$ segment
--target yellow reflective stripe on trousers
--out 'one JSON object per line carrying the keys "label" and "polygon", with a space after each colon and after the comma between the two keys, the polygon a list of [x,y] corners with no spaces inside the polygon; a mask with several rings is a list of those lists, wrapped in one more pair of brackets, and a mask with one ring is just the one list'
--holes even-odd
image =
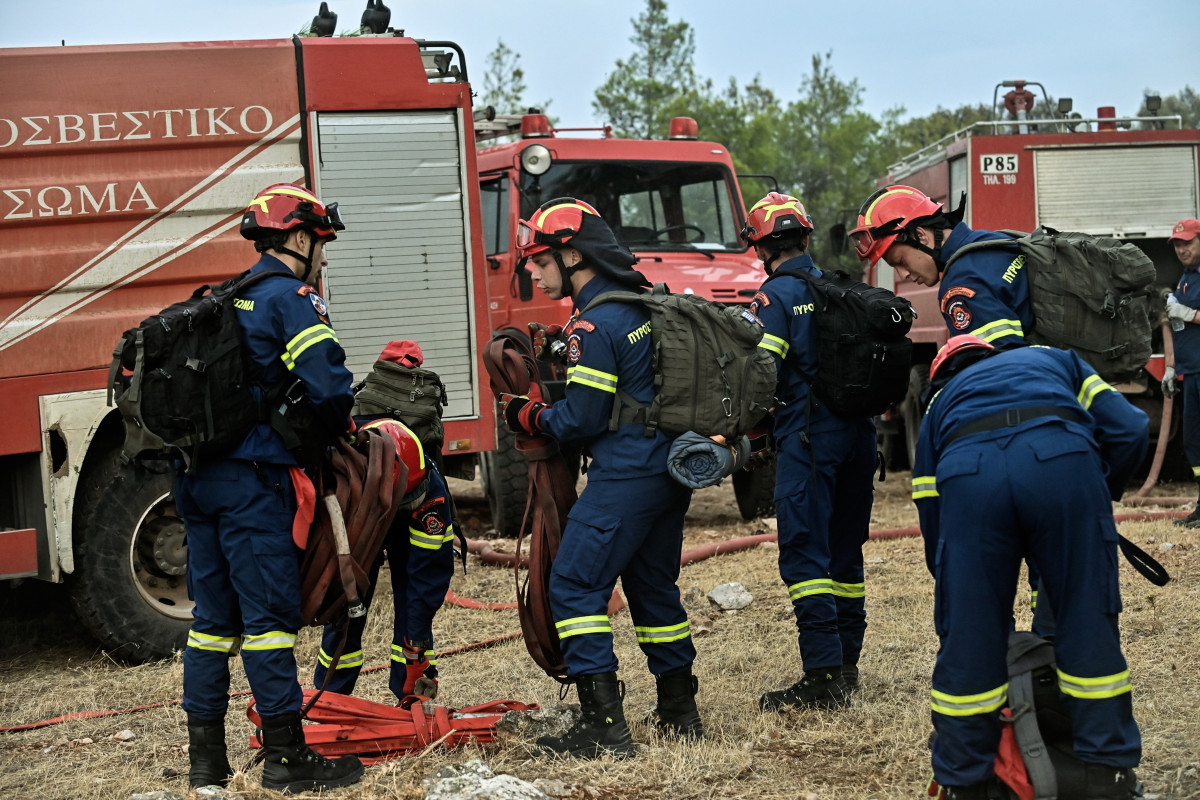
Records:
{"label": "yellow reflective stripe on trousers", "polygon": [[1200,467],[1192,467],[1193,474],[1195,478],[1200,479]]}
{"label": "yellow reflective stripe on trousers", "polygon": [[[364,663],[364,656],[362,650],[341,655],[337,663],[336,669],[342,669],[361,668]],[[329,668],[333,662],[333,656],[325,652],[323,648],[319,650],[318,659],[318,663],[325,668]]]}
{"label": "yellow reflective stripe on trousers", "polygon": [[979,694],[960,696],[951,695],[935,690],[931,692],[932,698],[931,707],[934,712],[949,716],[967,716],[987,714],[1002,708],[1007,700],[1008,682],[999,687]]}
{"label": "yellow reflective stripe on trousers", "polygon": [[1089,409],[1096,396],[1101,392],[1105,390],[1115,391],[1112,386],[1106,382],[1098,375],[1092,375],[1083,381],[1079,392],[1077,396],[1077,400],[1085,410]]}
{"label": "yellow reflective stripe on trousers", "polygon": [[1059,687],[1062,692],[1076,698],[1094,700],[1111,698],[1131,692],[1131,678],[1128,669],[1116,674],[1091,678],[1086,678],[1068,675],[1061,670],[1057,670]]}
{"label": "yellow reflective stripe on trousers", "polygon": [[831,579],[824,578],[800,582],[789,587],[789,592],[790,598],[793,602],[803,597],[818,594],[829,594],[833,593],[833,583]]}
{"label": "yellow reflective stripe on trousers", "polygon": [[759,342],[758,347],[762,348],[779,356],[781,359],[786,357],[790,347],[789,341],[770,334],[764,333],[761,341]]}
{"label": "yellow reflective stripe on trousers", "polygon": [[664,643],[676,641],[690,637],[690,621],[685,621],[675,625],[660,627],[651,627],[635,626],[636,637],[639,644],[658,643]]}
{"label": "yellow reflective stripe on trousers", "polygon": [[411,545],[425,549],[438,550],[446,539],[441,535],[431,535],[417,529],[410,527],[409,532],[409,540]]}
{"label": "yellow reflective stripe on trousers", "polygon": [[[401,663],[405,662],[404,650],[402,645],[391,644],[391,660],[395,662]],[[437,660],[434,650],[430,649],[424,651],[426,663],[430,665],[437,665]]]}
{"label": "yellow reflective stripe on trousers", "polygon": [[936,476],[914,476],[912,479],[912,500],[916,500],[929,497],[939,497],[936,485]]}
{"label": "yellow reflective stripe on trousers", "polygon": [[1001,319],[983,326],[970,333],[985,341],[991,343],[1006,336],[1012,336],[1023,339],[1023,328],[1020,320],[1008,319]]}
{"label": "yellow reflective stripe on trousers", "polygon": [[317,343],[328,339],[340,343],[334,331],[330,326],[323,324],[318,324],[303,330],[289,341],[281,358],[289,371],[293,370],[297,359],[307,349]]}
{"label": "yellow reflective stripe on trousers", "polygon": [[237,652],[241,637],[220,637],[189,630],[187,646],[196,649],[225,653],[231,655]]}
{"label": "yellow reflective stripe on trousers", "polygon": [[567,619],[555,623],[560,640],[573,636],[591,633],[603,633],[612,634],[611,620],[605,615],[595,615]]}
{"label": "yellow reflective stripe on trousers", "polygon": [[277,649],[289,649],[294,648],[297,634],[280,631],[272,631],[260,634],[246,635],[244,639],[243,651],[259,651]]}
{"label": "yellow reflective stripe on trousers", "polygon": [[835,596],[856,599],[865,597],[865,584],[861,583],[851,584],[832,581],[832,592]]}
{"label": "yellow reflective stripe on trousers", "polygon": [[610,393],[617,393],[618,376],[577,365],[567,369],[567,384],[575,383],[592,387]]}

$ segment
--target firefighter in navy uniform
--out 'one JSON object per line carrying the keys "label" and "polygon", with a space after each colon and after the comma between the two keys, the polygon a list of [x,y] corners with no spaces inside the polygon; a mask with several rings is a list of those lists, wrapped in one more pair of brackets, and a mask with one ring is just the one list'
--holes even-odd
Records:
{"label": "firefighter in navy uniform", "polygon": [[[454,567],[452,505],[447,485],[415,434],[396,420],[355,416],[360,429],[393,425],[400,455],[409,470],[400,509],[369,572],[370,588],[362,600],[369,608],[385,555],[390,569],[394,608],[389,687],[399,700],[414,694],[434,698],[438,690],[436,659],[434,655],[432,623],[449,589]],[[332,676],[325,682],[342,636],[338,624],[325,626],[313,685],[337,693],[351,695],[364,663],[362,638],[367,616],[349,619],[342,656],[338,660]]]}
{"label": "firefighter in navy uniform", "polygon": [[924,286],[939,286],[938,299],[950,335],[971,333],[1001,349],[1024,344],[1024,332],[1033,325],[1028,279],[1022,257],[1001,249],[967,253],[946,271],[946,262],[964,245],[985,240],[1009,238],[993,231],[973,230],[961,221],[962,212],[944,212],[943,206],[913,187],[894,185],[879,189],[863,203],[858,216],[858,226],[849,234],[859,257],[874,265],[882,258],[903,279]]}
{"label": "firefighter in navy uniform", "polygon": [[[1162,384],[1163,393],[1170,398],[1180,389],[1177,374],[1182,377],[1183,444],[1194,478],[1200,487],[1200,316],[1197,312],[1200,307],[1200,219],[1186,219],[1176,224],[1169,239],[1183,268],[1183,272],[1175,290],[1168,298],[1166,312],[1173,325],[1175,365],[1167,369]],[[1200,528],[1200,500],[1195,508],[1187,517],[1174,521],[1176,525],[1191,528]]]}
{"label": "firefighter in navy uniform", "polygon": [[[875,426],[871,417],[845,418],[833,414],[811,391],[806,377],[815,375],[817,367],[817,334],[812,312],[814,300],[807,282],[801,277],[782,275],[765,283],[750,306],[766,328],[760,345],[774,356],[780,380],[773,427],[777,451],[776,501],[780,575],[788,589],[796,618],[803,675],[794,685],[762,695],[759,705],[764,710],[819,707],[832,708],[845,705],[858,683],[858,666],[866,625],[864,573],[862,547],[868,538],[874,475],[877,463]],[[806,251],[814,225],[797,198],[772,192],[752,208],[741,237],[754,248],[769,276],[781,269],[820,273]]]}
{"label": "firefighter in navy uniform", "polygon": [[1149,420],[1072,352],[1039,346],[999,351],[977,337],[963,334],[948,341],[931,364],[933,396],[922,424],[913,481],[928,566],[936,581],[934,619],[941,645],[933,675],[931,715],[937,735],[931,748],[934,777],[949,799],[998,797],[993,765],[1001,735],[1000,711],[1008,699],[1007,641],[1021,558],[1038,566],[1058,627],[1054,645],[1060,692],[1073,726],[1075,756],[1088,763],[1085,796],[1090,800],[1127,800],[1134,796],[1142,741],[1132,711],[1130,674],[1119,643],[1118,535],[1110,502],[1118,498],[1147,448]]}
{"label": "firefighter in navy uniform", "polygon": [[[249,288],[236,303],[245,348],[261,370],[261,382],[271,399],[264,406],[289,409],[255,426],[242,443],[224,457],[199,464],[193,472],[178,471],[174,495],[188,535],[188,592],[194,602],[193,621],[184,655],[183,709],[188,713],[190,785],[227,784],[232,773],[226,756],[224,726],[230,681],[229,659],[240,652],[262,722],[265,787],[288,792],[349,785],[360,778],[364,769],[356,757],[327,759],[307,748],[299,715],[302,697],[293,649],[300,626],[299,552],[292,538],[297,502],[290,472],[297,467],[296,445],[305,445],[305,457],[350,429],[351,374],[344,365],[345,354],[331,325],[323,299],[313,290],[325,261],[323,245],[343,229],[335,204],[327,206],[308,190],[291,184],[275,184],[260,192],[244,213],[240,231],[262,255],[250,272],[273,271],[285,276],[262,281]],[[286,401],[275,391],[286,390]]]}
{"label": "firefighter in navy uniform", "polygon": [[[662,733],[692,738],[704,735],[695,700],[697,684],[691,670],[696,653],[676,583],[680,569],[684,518],[692,493],[667,473],[670,440],[659,431],[648,437],[641,422],[631,420],[637,406],[649,406],[655,395],[649,315],[641,306],[614,302],[580,313],[597,296],[610,291],[638,291],[648,283],[632,266],[637,262],[591,206],[571,198],[552,199],[519,224],[518,244],[537,284],[552,300],[571,296],[576,311],[564,329],[568,375],[564,400],[547,406],[539,396],[502,395],[499,399],[508,428],[585,445],[588,484],[571,510],[549,581],[550,602],[569,675],[578,688],[583,717],[562,737],[541,737],[536,744],[550,753],[588,757],[631,754],[635,748],[623,712],[624,685],[619,680],[607,603],[620,576],[639,644],[657,681],[656,724]],[[617,401],[623,404],[622,422],[612,431],[609,425]],[[545,334],[534,337],[535,345],[546,347]]]}

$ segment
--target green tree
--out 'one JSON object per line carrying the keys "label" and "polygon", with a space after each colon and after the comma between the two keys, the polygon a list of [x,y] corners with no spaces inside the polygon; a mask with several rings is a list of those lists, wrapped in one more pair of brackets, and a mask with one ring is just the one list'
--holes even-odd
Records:
{"label": "green tree", "polygon": [[593,110],[611,124],[617,136],[636,138],[664,138],[667,134],[670,114],[666,107],[680,95],[695,95],[697,87],[693,61],[695,47],[694,33],[687,21],[669,22],[666,0],[647,0],[645,12],[631,20],[634,32],[630,39],[635,51],[628,59],[618,59],[613,70],[595,93]]}
{"label": "green tree", "polygon": [[510,48],[500,39],[497,46],[487,57],[483,85],[483,92],[477,105],[483,107],[490,105],[499,113],[504,114],[524,113],[524,94],[526,90],[525,74],[521,64],[521,56]]}
{"label": "green tree", "polygon": [[[666,107],[665,116],[690,116],[697,120],[701,138],[723,144],[729,151],[738,173],[771,173],[778,165],[778,130],[781,113],[780,103],[772,91],[764,86],[757,75],[750,83],[740,87],[733,77],[724,88],[718,91],[710,80],[702,81],[695,92],[679,96]],[[743,187],[743,193],[761,195],[772,186]],[[758,198],[746,196],[746,201],[751,204]]]}
{"label": "green tree", "polygon": [[[918,150],[976,122],[992,119],[992,111],[988,104],[962,105],[955,109],[947,109],[939,106],[931,113],[922,117],[917,117],[895,124],[889,132],[895,144],[895,148],[902,153]],[[903,113],[902,107],[898,112]]]}
{"label": "green tree", "polygon": [[[1200,128],[1200,95],[1188,85],[1181,92],[1172,95],[1162,96],[1156,91],[1147,89],[1145,95],[1159,95],[1161,99],[1161,106],[1158,112],[1159,116],[1179,115],[1182,119],[1181,127],[1185,129],[1195,129]],[[1138,116],[1149,115],[1144,99],[1138,112]]]}

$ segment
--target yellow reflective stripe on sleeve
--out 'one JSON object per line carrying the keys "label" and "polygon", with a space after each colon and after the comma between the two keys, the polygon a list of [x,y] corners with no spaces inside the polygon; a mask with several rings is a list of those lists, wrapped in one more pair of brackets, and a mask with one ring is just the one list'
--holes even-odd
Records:
{"label": "yellow reflective stripe on sleeve", "polygon": [[277,649],[289,649],[294,648],[297,634],[280,631],[272,631],[260,634],[245,635],[243,650],[250,651],[259,651]]}
{"label": "yellow reflective stripe on sleeve", "polygon": [[455,537],[454,530],[452,524],[446,528],[443,538],[443,541],[446,542],[452,541]]}
{"label": "yellow reflective stripe on sleeve", "polygon": [[788,341],[770,334],[764,334],[761,340],[757,346],[777,355],[781,358],[785,358],[791,346]]}
{"label": "yellow reflective stripe on sleeve", "polygon": [[833,583],[831,579],[824,578],[800,582],[789,587],[789,594],[792,602],[807,596],[819,594],[833,594]]}
{"label": "yellow reflective stripe on sleeve", "polygon": [[189,630],[187,646],[195,649],[226,653],[232,655],[237,652],[241,637],[220,637]]}
{"label": "yellow reflective stripe on sleeve", "polygon": [[1200,467],[1192,467],[1193,474],[1195,478],[1200,479]]}
{"label": "yellow reflective stripe on sleeve", "polygon": [[1077,399],[1078,401],[1085,410],[1089,409],[1096,396],[1101,392],[1105,390],[1116,391],[1113,387],[1106,382],[1098,375],[1093,374],[1083,381]]}
{"label": "yellow reflective stripe on sleeve", "polygon": [[975,330],[971,333],[984,341],[990,343],[1005,336],[1014,336],[1023,339],[1023,328],[1020,320],[1006,319],[994,321]]}
{"label": "yellow reflective stripe on sleeve", "polygon": [[1036,589],[1032,589],[1030,596],[1030,607],[1031,611],[1036,610],[1038,601],[1038,592]]}
{"label": "yellow reflective stripe on sleeve", "polygon": [[568,384],[575,383],[588,386],[615,394],[617,390],[618,380],[617,376],[578,365],[568,368]]}
{"label": "yellow reflective stripe on sleeve", "polygon": [[635,626],[635,632],[638,643],[642,644],[655,643],[664,643],[676,641],[690,637],[690,621],[685,621],[675,625],[660,627],[651,627]]}
{"label": "yellow reflective stripe on sleeve", "polygon": [[832,592],[835,596],[856,599],[865,597],[865,583],[859,583],[851,584],[832,581]]}
{"label": "yellow reflective stripe on sleeve", "polygon": [[410,527],[409,534],[409,540],[411,545],[425,549],[436,550],[440,548],[445,539],[440,535],[430,535],[417,529]]}
{"label": "yellow reflective stripe on sleeve", "polygon": [[920,476],[912,478],[912,498],[914,501],[919,499],[939,496],[936,485],[936,476]]}
{"label": "yellow reflective stripe on sleeve", "polygon": [[987,714],[1002,708],[1007,700],[1008,682],[997,688],[975,695],[956,696],[933,690],[932,695],[931,707],[934,712],[949,716],[969,716]]}
{"label": "yellow reflective stripe on sleeve", "polygon": [[1130,692],[1132,687],[1130,673],[1126,670],[1116,674],[1091,678],[1086,678],[1068,675],[1061,670],[1057,670],[1059,687],[1062,692],[1076,698],[1094,700],[1111,698]]}
{"label": "yellow reflective stripe on sleeve", "polygon": [[[364,655],[362,649],[351,653],[343,654],[337,662],[336,669],[344,669],[361,668],[364,663]],[[322,648],[319,652],[318,657],[318,663],[325,668],[329,668],[333,663],[333,657]]]}
{"label": "yellow reflective stripe on sleeve", "polygon": [[296,361],[305,350],[317,343],[328,339],[340,344],[335,332],[329,325],[319,324],[306,329],[298,334],[289,341],[281,358],[289,371],[294,369]]}
{"label": "yellow reflective stripe on sleeve", "polygon": [[599,615],[566,619],[555,623],[560,640],[573,636],[592,633],[605,633],[611,635],[612,631],[610,619],[604,615]]}

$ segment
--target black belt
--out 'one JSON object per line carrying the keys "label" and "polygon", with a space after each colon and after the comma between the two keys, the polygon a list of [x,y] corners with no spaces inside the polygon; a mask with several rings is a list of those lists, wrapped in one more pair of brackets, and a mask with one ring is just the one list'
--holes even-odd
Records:
{"label": "black belt", "polygon": [[946,436],[942,444],[943,449],[963,437],[973,434],[991,431],[1007,427],[1013,427],[1034,419],[1052,417],[1069,421],[1086,422],[1087,418],[1081,409],[1073,409],[1047,405],[1041,405],[1009,409],[989,415],[958,427]]}

